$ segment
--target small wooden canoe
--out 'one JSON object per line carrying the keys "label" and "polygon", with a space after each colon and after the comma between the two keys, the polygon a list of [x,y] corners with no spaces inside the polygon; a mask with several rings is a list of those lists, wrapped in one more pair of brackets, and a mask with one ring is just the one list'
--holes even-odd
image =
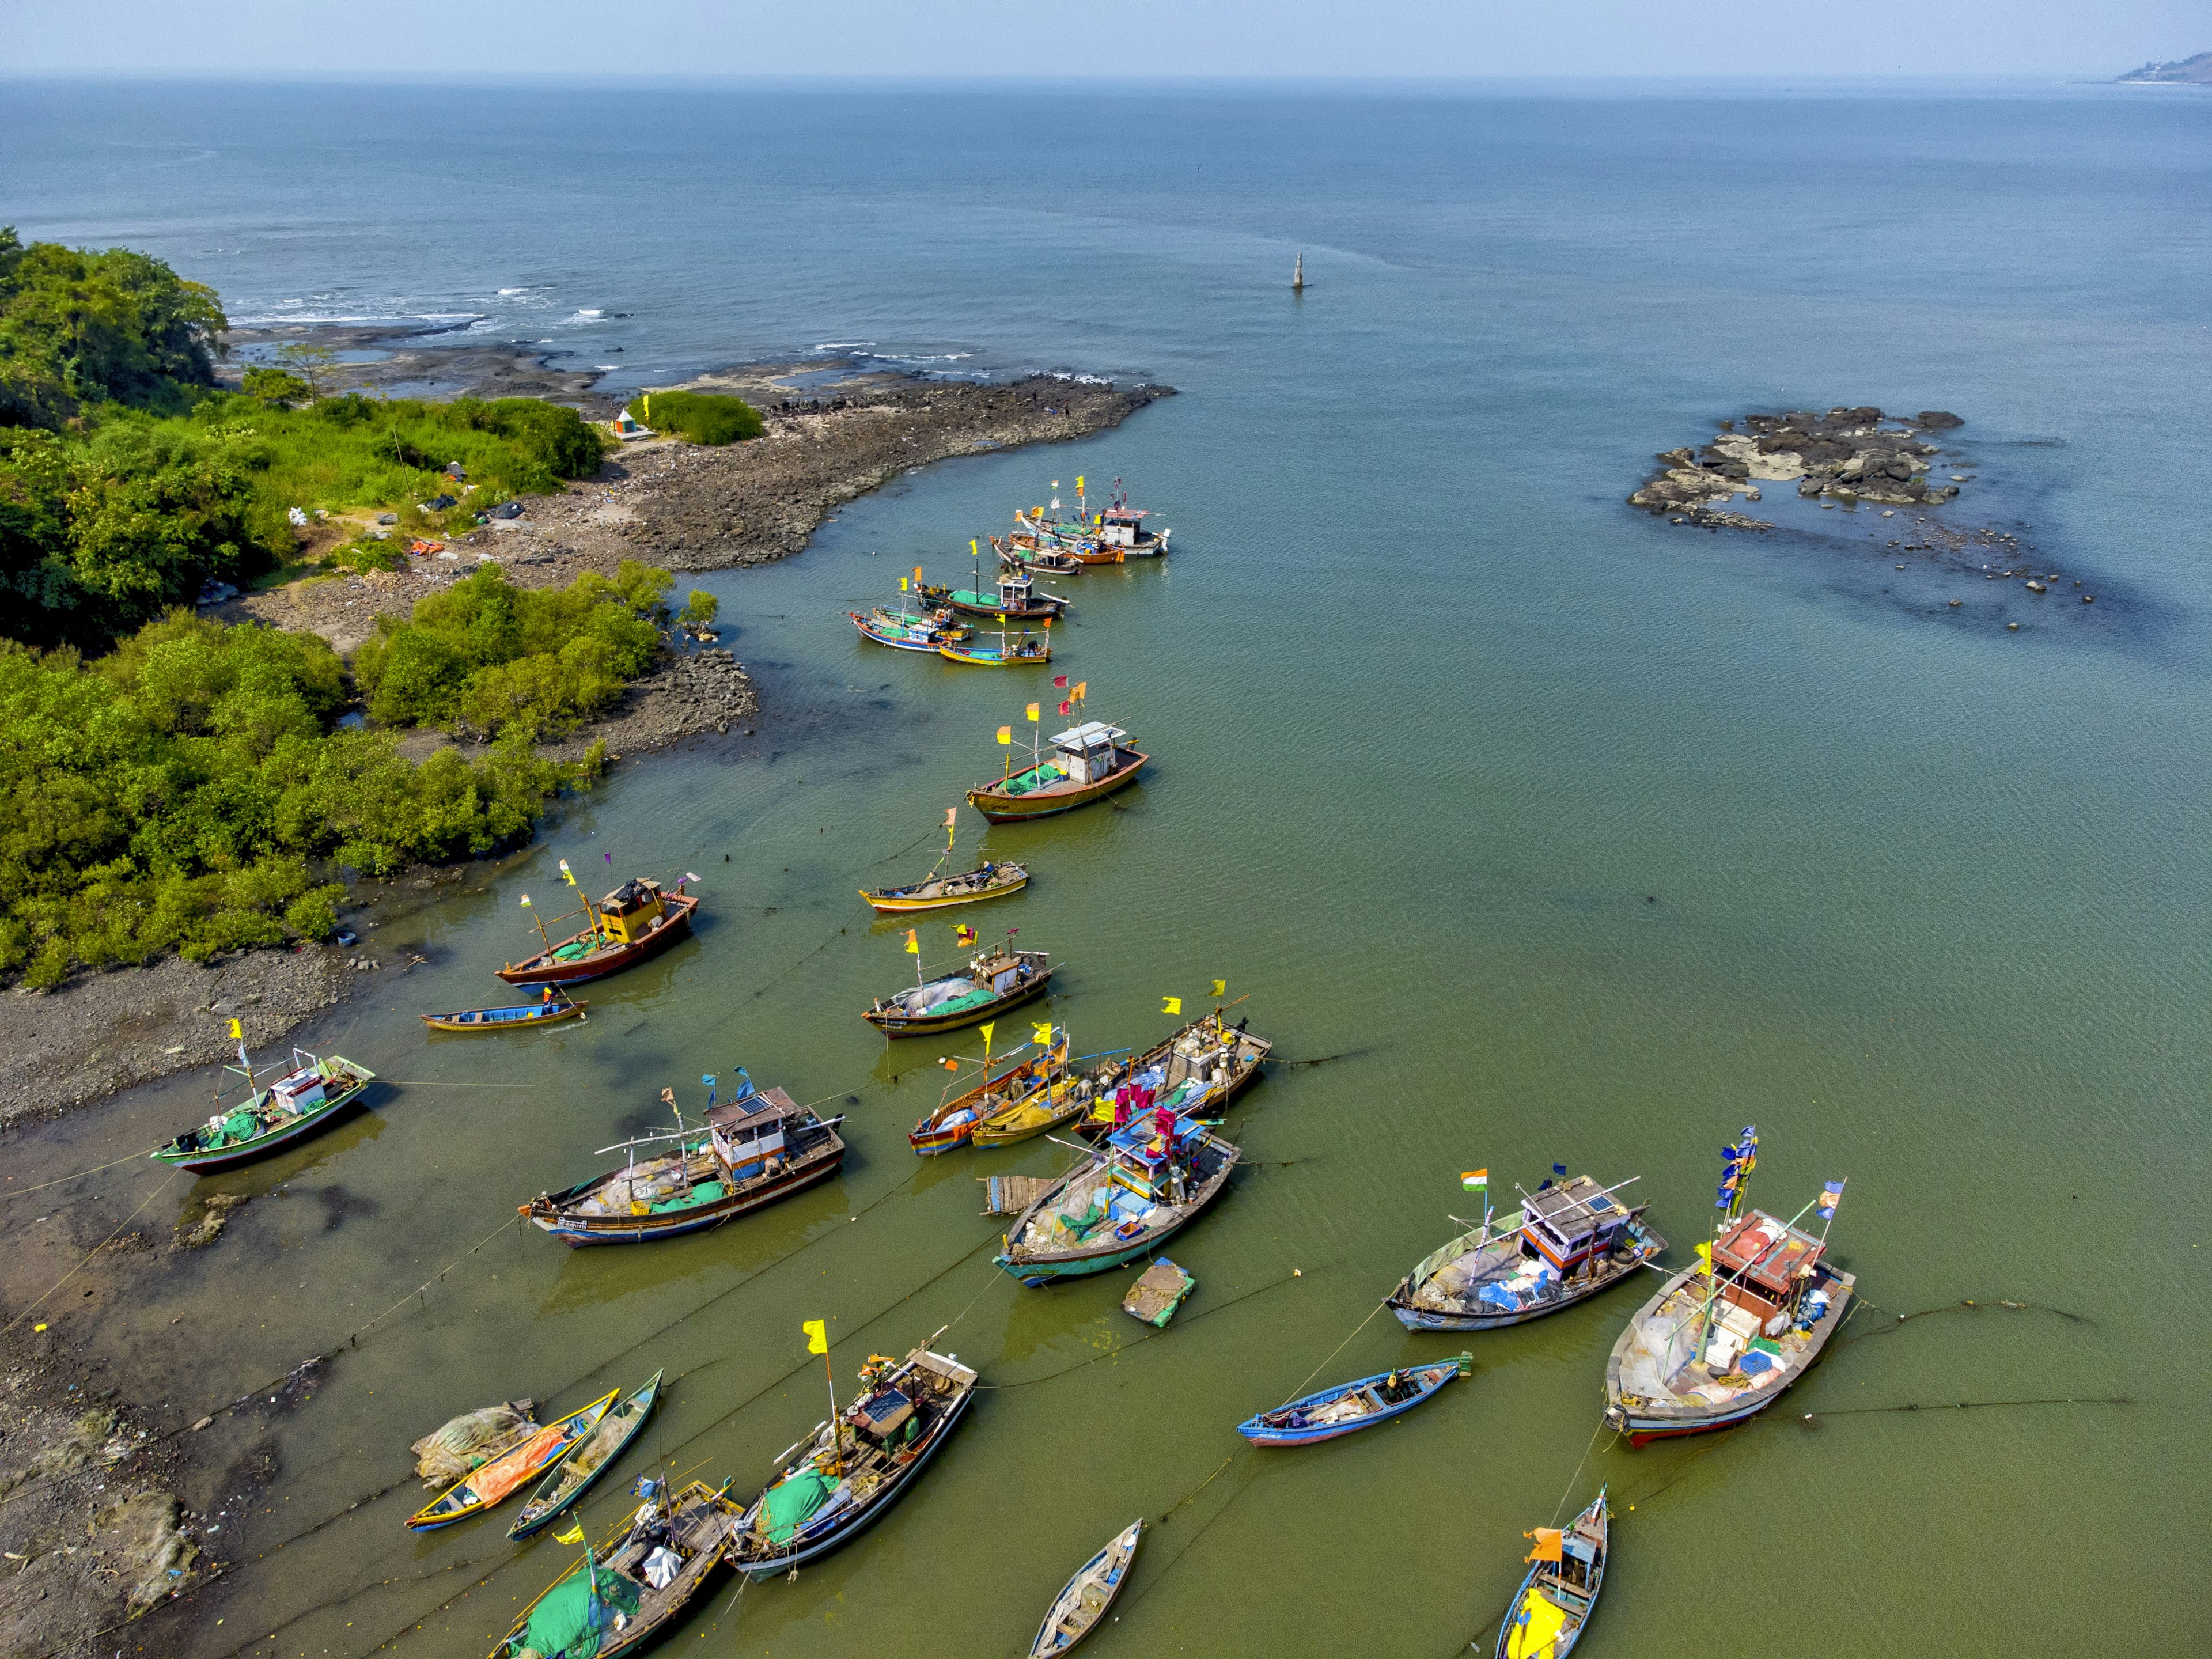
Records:
{"label": "small wooden canoe", "polygon": [[665,1371],[657,1370],[643,1387],[605,1416],[589,1439],[582,1443],[552,1471],[531,1498],[507,1535],[517,1540],[534,1534],[577,1502],[642,1429],[655,1404]]}
{"label": "small wooden canoe", "polygon": [[1238,1431],[1253,1445],[1265,1447],[1304,1445],[1338,1437],[1395,1418],[1432,1398],[1450,1379],[1472,1374],[1471,1355],[1462,1355],[1458,1359],[1379,1374],[1306,1396],[1271,1411],[1259,1413],[1239,1425]]}
{"label": "small wooden canoe", "polygon": [[1156,1260],[1126,1294],[1121,1304],[1124,1312],[1155,1328],[1164,1328],[1195,1285],[1195,1277],[1164,1256]]}
{"label": "small wooden canoe", "polygon": [[[611,1550],[593,1549],[523,1610],[489,1659],[520,1659],[526,1653],[554,1659],[589,1653],[596,1659],[621,1659],[642,1650],[676,1621],[720,1565],[738,1510],[726,1490],[693,1481],[673,1494],[664,1514],[657,1506],[646,1505],[634,1516],[627,1534]],[[592,1578],[583,1577],[588,1562]]]}
{"label": "small wooden canoe", "polygon": [[615,1391],[542,1429],[514,1449],[471,1472],[405,1522],[409,1529],[420,1532],[437,1529],[462,1521],[496,1505],[526,1482],[540,1476],[591,1436],[620,1395]]}
{"label": "small wooden canoe", "polygon": [[996,947],[972,959],[965,969],[876,1000],[861,1016],[890,1039],[927,1035],[975,1025],[1043,994],[1055,969],[1043,951],[1012,951]]}
{"label": "small wooden canoe", "polygon": [[[320,1058],[295,1048],[293,1069],[264,1089],[253,1089],[246,1100],[220,1109],[198,1128],[185,1132],[150,1155],[155,1161],[198,1173],[228,1169],[291,1145],[326,1127],[362,1098],[376,1074],[341,1057]],[[244,1066],[228,1068],[244,1073],[251,1082],[251,1071]]]}
{"label": "small wooden canoe", "polygon": [[1126,1528],[1073,1575],[1053,1604],[1030,1651],[1030,1659],[1042,1659],[1067,1652],[1101,1622],[1122,1589],[1146,1524],[1141,1517]]}
{"label": "small wooden canoe", "polygon": [[572,1018],[581,1018],[588,1004],[575,1000],[556,1002],[514,1006],[420,1015],[421,1019],[433,1030],[465,1032],[509,1030],[546,1025]]}
{"label": "small wooden canoe", "polygon": [[860,895],[878,913],[894,914],[951,907],[1002,896],[1023,890],[1030,877],[1022,864],[992,862],[966,872],[940,878],[933,876],[920,883],[887,890],[860,890]]}
{"label": "small wooden canoe", "polygon": [[1609,1510],[1603,1488],[1594,1503],[1558,1534],[1558,1559],[1547,1559],[1552,1540],[1550,1529],[1538,1529],[1538,1559],[1519,1590],[1496,1639],[1493,1659],[1566,1659],[1588,1622],[1602,1585],[1609,1545]]}
{"label": "small wooden canoe", "polygon": [[495,970],[497,976],[513,985],[571,985],[605,976],[649,959],[690,935],[700,898],[686,892],[664,893],[657,882],[638,878],[608,896],[597,912],[595,926],[539,954]]}

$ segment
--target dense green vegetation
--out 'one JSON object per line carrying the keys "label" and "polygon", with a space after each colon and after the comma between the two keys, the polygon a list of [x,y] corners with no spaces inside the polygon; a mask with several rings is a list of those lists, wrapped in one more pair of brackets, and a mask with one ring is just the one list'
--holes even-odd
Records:
{"label": "dense green vegetation", "polygon": [[660,647],[655,618],[672,580],[668,572],[625,560],[612,581],[591,572],[579,575],[567,590],[518,588],[489,567],[416,604],[410,619],[380,616],[375,634],[356,652],[355,667],[369,715],[385,726],[441,725],[463,733],[528,741],[570,730],[618,698],[625,683],[646,672]]}
{"label": "dense green vegetation", "polygon": [[213,386],[213,349],[227,323],[213,290],[181,279],[164,263],[130,250],[82,251],[46,242],[24,246],[12,227],[0,227],[0,425],[56,428],[88,406],[106,403],[179,410],[186,407],[194,391]]}
{"label": "dense green vegetation", "polygon": [[632,402],[627,411],[634,418],[659,431],[674,434],[700,445],[719,446],[760,436],[765,428],[761,416],[750,405],[737,397],[688,392],[667,391],[646,393]]}
{"label": "dense green vegetation", "polygon": [[399,757],[392,732],[331,727],[347,700],[342,664],[320,638],[177,616],[152,624],[106,658],[88,665],[72,649],[40,653],[0,641],[0,971],[41,986],[59,981],[73,966],[143,961],[170,947],[198,960],[220,950],[330,932],[342,888],[315,880],[311,861],[384,874],[410,863],[478,855],[527,836],[546,798],[558,787],[586,785],[599,761],[565,768],[535,758],[526,743],[501,742],[475,760],[449,748],[416,765]]}

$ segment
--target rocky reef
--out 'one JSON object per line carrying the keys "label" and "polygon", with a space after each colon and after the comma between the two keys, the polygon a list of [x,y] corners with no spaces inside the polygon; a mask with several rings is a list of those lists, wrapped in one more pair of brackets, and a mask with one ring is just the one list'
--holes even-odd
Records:
{"label": "rocky reef", "polygon": [[1715,437],[1700,447],[1682,447],[1656,456],[1661,466],[1627,496],[1628,503],[1656,514],[1678,514],[1692,523],[1769,529],[1765,523],[1725,509],[1739,495],[1752,502],[1760,500],[1759,483],[1795,483],[1799,495],[1896,506],[1937,504],[1957,495],[1956,485],[1932,483],[1926,475],[1939,448],[1920,434],[1959,428],[1962,419],[1944,410],[1923,410],[1911,417],[1888,416],[1875,406],[1753,415],[1722,422]]}

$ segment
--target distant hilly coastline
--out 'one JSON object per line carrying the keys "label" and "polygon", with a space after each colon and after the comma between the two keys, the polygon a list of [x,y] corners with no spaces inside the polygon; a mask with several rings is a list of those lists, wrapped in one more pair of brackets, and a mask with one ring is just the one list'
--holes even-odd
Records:
{"label": "distant hilly coastline", "polygon": [[2116,78],[2121,82],[2160,82],[2212,86],[2212,52],[2206,52],[2179,61],[2149,64]]}

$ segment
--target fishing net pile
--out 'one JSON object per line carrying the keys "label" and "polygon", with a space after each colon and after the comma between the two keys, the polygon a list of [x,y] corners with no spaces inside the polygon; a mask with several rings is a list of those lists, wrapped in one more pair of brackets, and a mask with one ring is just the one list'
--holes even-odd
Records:
{"label": "fishing net pile", "polygon": [[539,1426],[531,1417],[534,1401],[526,1399],[473,1411],[455,1418],[433,1433],[413,1443],[410,1449],[417,1458],[417,1474],[428,1483],[441,1486],[459,1480],[536,1432]]}

